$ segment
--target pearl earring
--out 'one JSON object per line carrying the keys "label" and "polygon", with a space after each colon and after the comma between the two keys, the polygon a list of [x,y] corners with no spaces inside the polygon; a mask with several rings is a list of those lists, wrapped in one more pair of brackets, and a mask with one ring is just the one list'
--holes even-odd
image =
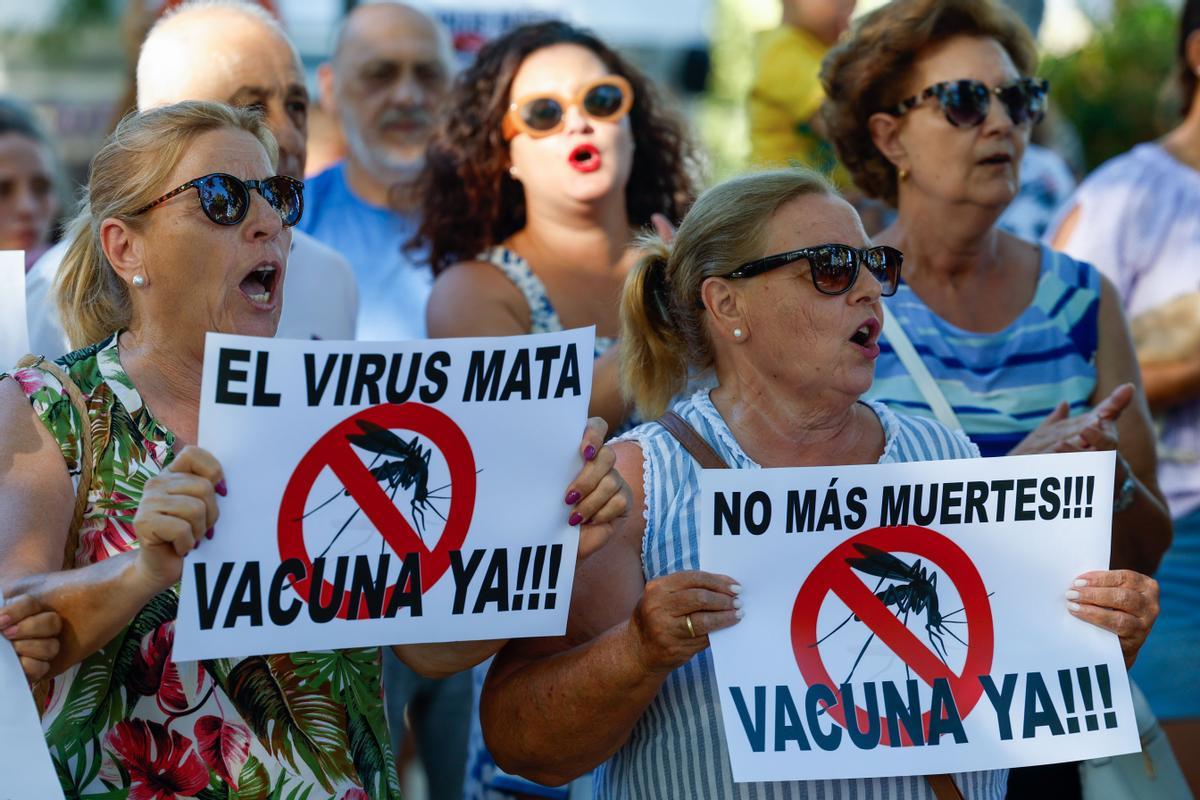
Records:
{"label": "pearl earring", "polygon": [[733,334],[735,338],[739,338],[741,337],[743,333],[741,329],[739,328],[734,328],[733,330]]}
{"label": "pearl earring", "polygon": [[140,288],[144,286],[146,282],[145,278],[140,274],[133,276],[132,282],[133,286]]}

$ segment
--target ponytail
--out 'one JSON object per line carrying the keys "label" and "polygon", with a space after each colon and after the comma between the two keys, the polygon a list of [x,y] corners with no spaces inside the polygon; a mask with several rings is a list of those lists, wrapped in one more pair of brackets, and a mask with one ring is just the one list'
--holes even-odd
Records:
{"label": "ponytail", "polygon": [[132,314],[128,289],[115,273],[100,248],[98,232],[92,229],[93,221],[86,197],[80,212],[72,221],[67,232],[67,239],[70,243],[59,269],[56,284],[59,314],[72,348],[76,349],[101,340],[113,333],[129,326]]}
{"label": "ponytail", "polygon": [[640,416],[650,420],[662,415],[673,396],[685,386],[687,370],[686,345],[681,334],[674,326],[669,287],[666,276],[671,248],[657,235],[645,235],[637,241],[644,254],[633,267],[625,282],[620,311],[621,325],[620,378],[622,395],[635,405]]}
{"label": "ponytail", "polygon": [[644,420],[661,416],[673,397],[685,388],[691,370],[702,371],[714,367],[714,353],[700,296],[702,284],[709,278],[724,278],[741,264],[764,255],[766,225],[781,205],[805,195],[829,195],[834,192],[827,180],[810,170],[790,169],[747,174],[713,187],[700,196],[686,215],[669,247],[659,236],[645,235],[637,242],[644,254],[627,276],[621,300],[621,333],[620,374],[622,395],[633,403]]}

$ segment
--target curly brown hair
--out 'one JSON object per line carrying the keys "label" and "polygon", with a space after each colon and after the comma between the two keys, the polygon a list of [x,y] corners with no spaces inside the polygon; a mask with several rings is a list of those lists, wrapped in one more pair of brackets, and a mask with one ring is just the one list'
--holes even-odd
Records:
{"label": "curly brown hair", "polygon": [[833,48],[822,63],[821,78],[827,99],[821,110],[822,120],[842,162],[862,192],[895,206],[897,198],[897,170],[874,145],[867,124],[872,114],[896,107],[902,101],[911,68],[927,49],[959,35],[994,39],[1005,49],[1022,75],[1032,75],[1037,65],[1036,44],[1029,30],[1015,13],[991,0],[894,0],[860,19],[844,42]]}
{"label": "curly brown hair", "polygon": [[421,225],[409,247],[428,247],[429,260],[435,275],[457,262],[472,259],[524,227],[526,211],[523,187],[509,175],[508,147],[502,135],[502,121],[508,109],[511,84],[523,61],[535,51],[557,44],[575,44],[592,51],[611,72],[625,78],[632,86],[635,100],[629,114],[635,148],[633,165],[625,193],[628,221],[635,229],[649,226],[653,213],[661,213],[678,223],[695,193],[688,166],[694,161],[692,146],[678,117],[667,111],[649,79],[589,32],[555,20],[519,27],[483,47],[473,65],[458,76],[445,106],[448,110],[430,141],[418,189],[423,203]]}

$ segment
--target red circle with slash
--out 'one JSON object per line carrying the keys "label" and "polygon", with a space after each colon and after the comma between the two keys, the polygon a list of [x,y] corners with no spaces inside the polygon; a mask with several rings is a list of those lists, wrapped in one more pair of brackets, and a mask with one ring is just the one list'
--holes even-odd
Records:
{"label": "red circle with slash", "polygon": [[[983,688],[977,676],[990,673],[994,651],[994,626],[986,587],[970,557],[947,536],[916,525],[873,528],[841,542],[812,571],[796,596],[791,619],[791,634],[794,656],[807,685],[825,684],[836,692],[838,684],[830,678],[817,647],[810,646],[820,638],[817,633],[818,611],[830,591],[930,687],[936,678],[944,678],[950,687],[960,719],[965,719],[983,695]],[[855,573],[847,560],[864,557],[853,545],[862,543],[888,553],[911,553],[933,563],[954,584],[965,608],[968,647],[962,674],[956,674],[883,603]],[[826,710],[842,727],[846,727],[845,711],[840,703]],[[862,708],[855,707],[859,730],[867,730],[867,714]],[[882,744],[890,744],[886,717],[879,720]],[[930,711],[922,714],[922,726],[928,739]],[[902,728],[902,745],[912,744]]]}
{"label": "red circle with slash", "polygon": [[[302,458],[284,490],[278,517],[278,542],[281,560],[297,559],[304,565],[304,576],[293,581],[293,587],[306,604],[310,597],[312,565],[304,540],[302,519],[315,481],[325,467],[330,469],[396,555],[401,557],[414,552],[419,554],[422,593],[433,587],[448,570],[451,552],[463,546],[473,514],[476,489],[475,461],[467,437],[450,417],[430,406],[417,403],[384,404],[365,409],[340,422],[323,435]],[[364,434],[360,419],[388,430],[402,429],[424,435],[440,450],[449,468],[452,494],[442,536],[430,551],[350,445],[349,437]],[[322,602],[331,601],[335,586],[324,580],[320,589]],[[345,620],[349,610],[350,593],[346,591],[337,615]],[[386,587],[383,604],[386,609],[397,586]],[[367,617],[367,608],[359,606],[358,618]]]}

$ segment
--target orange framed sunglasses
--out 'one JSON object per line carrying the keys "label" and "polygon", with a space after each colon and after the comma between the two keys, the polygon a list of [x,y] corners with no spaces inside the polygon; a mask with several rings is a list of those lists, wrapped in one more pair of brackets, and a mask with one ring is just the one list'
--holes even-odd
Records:
{"label": "orange framed sunglasses", "polygon": [[634,101],[632,88],[626,79],[618,75],[607,75],[583,85],[572,99],[551,93],[543,93],[520,98],[511,104],[503,120],[502,130],[505,141],[509,141],[522,132],[534,138],[550,136],[562,130],[567,108],[573,105],[579,108],[587,116],[597,121],[610,122],[618,121],[628,113]]}

